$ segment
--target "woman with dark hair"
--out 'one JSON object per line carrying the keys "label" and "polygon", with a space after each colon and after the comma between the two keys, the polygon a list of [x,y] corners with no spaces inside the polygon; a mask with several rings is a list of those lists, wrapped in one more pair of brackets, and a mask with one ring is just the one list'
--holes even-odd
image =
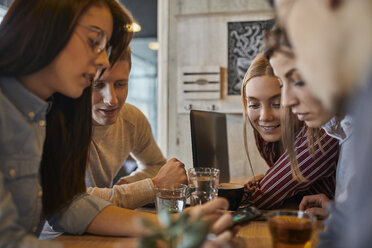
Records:
{"label": "woman with dark hair", "polygon": [[[58,243],[41,242],[37,239],[46,218],[55,230],[75,234],[90,233],[94,234],[131,236],[143,234],[144,230],[137,225],[137,217],[146,217],[155,221],[155,215],[127,210],[112,206],[107,201],[88,194],[84,183],[88,149],[91,139],[91,83],[98,71],[115,63],[127,47],[132,37],[129,27],[133,23],[131,15],[115,0],[14,0],[0,27],[0,198],[0,247],[61,247]],[[220,199],[207,206],[212,209],[196,208],[194,212],[210,212],[218,208],[226,208],[226,201]],[[215,222],[219,225],[219,233],[232,223],[232,217]]]}
{"label": "woman with dark hair", "polygon": [[[115,0],[31,0],[14,0],[0,26],[0,169],[0,246],[32,247],[37,246],[53,247],[54,244],[40,242],[36,239],[46,218],[58,230],[79,234],[86,232],[92,233],[129,235],[139,233],[131,224],[133,214],[114,208],[107,202],[87,194],[84,179],[87,155],[91,134],[91,94],[90,85],[98,69],[109,67],[108,54],[112,48],[111,64],[117,60],[133,35],[124,28],[132,23],[132,16]],[[123,224],[124,218],[128,224],[127,228]]]}
{"label": "woman with dark hair", "polygon": [[292,197],[319,193],[323,193],[332,198],[334,194],[335,176],[338,148],[337,140],[330,137],[322,131],[318,132],[309,129],[295,118],[289,119],[295,132],[296,141],[294,145],[294,152],[298,154],[298,164],[293,164],[288,150],[284,149],[282,142],[283,127],[282,117],[293,114],[281,107],[281,81],[274,73],[273,69],[265,56],[261,54],[254,59],[246,74],[242,86],[242,96],[244,119],[245,150],[249,160],[246,125],[248,120],[252,125],[257,148],[269,167],[268,171],[264,174],[254,178],[246,184],[246,190],[251,193],[251,202],[258,207],[267,209],[279,207],[287,200]]}

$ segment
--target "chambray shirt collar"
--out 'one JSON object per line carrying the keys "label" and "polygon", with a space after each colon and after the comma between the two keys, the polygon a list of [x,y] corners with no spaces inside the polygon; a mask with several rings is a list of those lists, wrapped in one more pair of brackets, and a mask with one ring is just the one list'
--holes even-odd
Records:
{"label": "chambray shirt collar", "polygon": [[340,124],[338,125],[335,117],[334,117],[328,122],[321,127],[326,131],[328,135],[339,140],[340,141],[340,145],[346,141],[352,134],[352,117],[348,115],[346,115],[340,122]]}
{"label": "chambray shirt collar", "polygon": [[49,103],[35,95],[23,86],[21,82],[15,78],[9,77],[0,77],[0,88],[5,95],[10,99],[15,106],[21,113],[29,118],[33,119],[33,116],[30,116],[30,113],[34,113],[34,117],[40,114],[44,114],[45,119],[45,113],[48,109]]}

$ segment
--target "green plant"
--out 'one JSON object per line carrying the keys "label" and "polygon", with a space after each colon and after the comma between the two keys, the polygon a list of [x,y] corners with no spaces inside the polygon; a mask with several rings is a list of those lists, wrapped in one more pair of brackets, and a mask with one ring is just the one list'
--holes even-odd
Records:
{"label": "green plant", "polygon": [[161,225],[160,226],[148,220],[144,219],[141,220],[141,224],[151,232],[151,235],[146,236],[139,238],[139,248],[157,248],[161,247],[168,248],[197,248],[201,246],[204,242],[208,233],[209,229],[209,224],[205,221],[200,218],[190,218],[190,215],[186,212],[181,213],[177,219],[172,219],[170,214],[166,210],[159,212],[158,217]]}

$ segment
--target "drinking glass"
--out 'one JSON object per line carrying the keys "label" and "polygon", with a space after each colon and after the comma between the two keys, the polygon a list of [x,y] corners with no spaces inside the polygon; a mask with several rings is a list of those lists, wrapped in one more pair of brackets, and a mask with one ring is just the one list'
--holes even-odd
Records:
{"label": "drinking glass", "polygon": [[178,184],[173,186],[156,187],[155,185],[155,203],[157,211],[159,213],[162,209],[166,209],[169,213],[177,213],[182,212],[185,207],[186,203],[186,195],[188,187],[187,185],[182,184]]}
{"label": "drinking glass", "polygon": [[213,168],[197,167],[199,168],[190,168],[188,171],[189,193],[190,195],[190,205],[193,206],[205,203],[217,197],[218,193],[219,177],[219,173],[220,173],[219,169]]}
{"label": "drinking glass", "polygon": [[267,215],[269,227],[272,238],[274,248],[299,248],[312,247],[310,242],[316,219],[313,215],[307,214],[303,211],[287,210],[279,210],[271,212]]}

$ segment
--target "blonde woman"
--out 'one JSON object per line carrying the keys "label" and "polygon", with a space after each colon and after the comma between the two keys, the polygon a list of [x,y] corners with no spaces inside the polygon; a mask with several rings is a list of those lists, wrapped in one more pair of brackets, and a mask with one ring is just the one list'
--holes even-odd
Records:
{"label": "blonde woman", "polygon": [[246,190],[252,193],[251,200],[256,207],[267,209],[280,207],[286,200],[294,196],[298,196],[322,193],[332,199],[334,195],[335,185],[335,175],[338,153],[338,141],[327,135],[324,131],[320,130],[314,134],[314,132],[309,132],[309,128],[295,118],[291,119],[295,128],[296,140],[294,146],[298,163],[295,165],[291,165],[290,158],[287,150],[283,150],[282,139],[282,119],[289,112],[281,107],[281,85],[280,80],[275,75],[269,62],[262,53],[255,58],[247,72],[243,81],[242,88],[242,99],[244,110],[244,127],[245,145],[246,153],[249,159],[247,140],[247,132],[246,128],[248,120],[253,128],[254,135],[257,147],[261,155],[269,166],[268,171],[263,175],[257,177],[246,184]]}

